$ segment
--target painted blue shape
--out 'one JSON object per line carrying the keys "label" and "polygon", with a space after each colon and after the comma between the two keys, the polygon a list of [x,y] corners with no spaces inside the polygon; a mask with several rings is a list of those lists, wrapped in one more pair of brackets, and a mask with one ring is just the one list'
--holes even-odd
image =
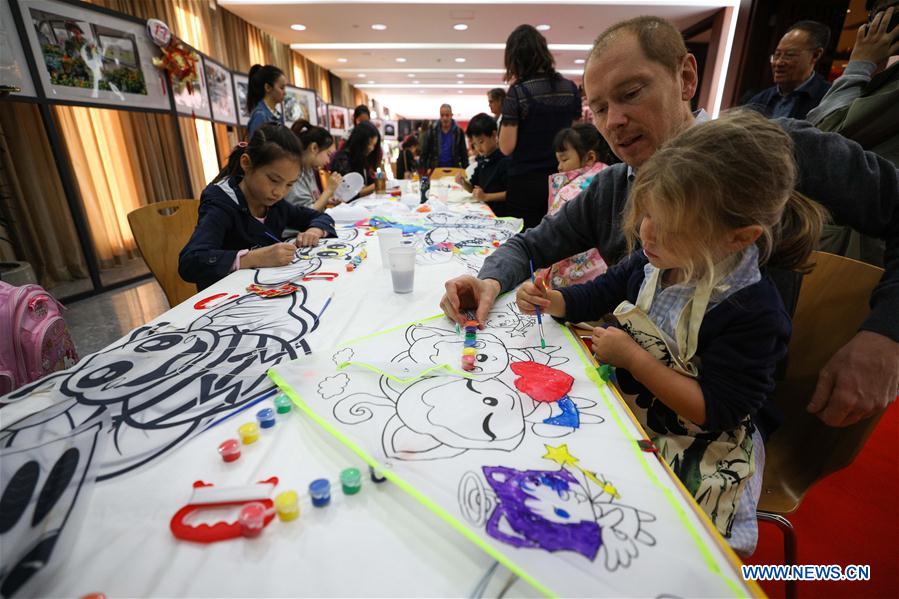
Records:
{"label": "painted blue shape", "polygon": [[554,417],[546,418],[542,423],[575,428],[579,428],[580,421],[579,417],[579,413],[577,408],[573,401],[565,396],[556,402],[561,409],[563,414]]}
{"label": "painted blue shape", "polygon": [[570,518],[570,514],[565,510],[561,508],[555,507],[554,510],[555,514],[563,518],[568,519]]}
{"label": "painted blue shape", "polygon": [[477,341],[476,339],[465,339],[464,342],[464,347],[476,347]]}

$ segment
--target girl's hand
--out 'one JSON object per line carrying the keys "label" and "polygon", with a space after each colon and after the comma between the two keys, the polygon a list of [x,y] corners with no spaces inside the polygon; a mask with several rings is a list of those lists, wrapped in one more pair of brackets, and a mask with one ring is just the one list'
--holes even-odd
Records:
{"label": "girl's hand", "polygon": [[482,188],[478,186],[475,186],[472,192],[473,198],[478,201],[482,201],[482,202],[486,201],[486,194]]}
{"label": "girl's hand", "polygon": [[524,314],[533,315],[536,313],[535,306],[539,306],[544,311],[549,307],[551,302],[547,296],[547,291],[539,287],[530,281],[527,281],[520,286],[516,292],[516,302],[520,310]]}
{"label": "girl's hand", "polygon": [[322,230],[314,227],[298,234],[296,240],[296,245],[299,247],[305,247],[317,245],[320,239],[327,234]]}
{"label": "girl's hand", "polygon": [[332,191],[332,192],[336,190],[342,182],[343,178],[341,174],[337,172],[332,172],[329,176],[327,180],[327,189]]}
{"label": "girl's hand", "polygon": [[592,342],[594,353],[599,361],[629,370],[631,370],[633,361],[646,351],[624,331],[613,327],[606,328],[597,327],[593,329]]}
{"label": "girl's hand", "polygon": [[241,260],[241,266],[246,268],[267,267],[274,267],[283,266],[291,263],[295,256],[296,246],[292,243],[283,242],[252,250]]}
{"label": "girl's hand", "polygon": [[464,181],[464,176],[460,173],[455,176],[455,183],[459,185],[463,185]]}

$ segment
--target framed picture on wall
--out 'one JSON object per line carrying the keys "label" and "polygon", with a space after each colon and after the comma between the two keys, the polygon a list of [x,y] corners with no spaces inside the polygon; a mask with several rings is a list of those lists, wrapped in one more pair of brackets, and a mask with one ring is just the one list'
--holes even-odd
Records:
{"label": "framed picture on wall", "polygon": [[249,122],[250,115],[247,109],[248,76],[245,74],[231,72],[235,91],[235,99],[237,103],[237,113],[239,125],[246,127]]}
{"label": "framed picture on wall", "polygon": [[385,139],[394,140],[398,139],[398,122],[394,120],[384,120],[383,125],[382,134]]}
{"label": "framed picture on wall", "polygon": [[231,72],[220,64],[208,58],[203,55],[203,64],[212,116],[213,120],[233,125],[238,125],[234,88]]}
{"label": "framed picture on wall", "polygon": [[314,91],[289,85],[287,85],[285,91],[285,96],[282,107],[285,120],[285,125],[289,127],[298,119],[305,119],[313,125],[318,125],[318,118],[316,100],[316,96]]}
{"label": "framed picture on wall", "polygon": [[318,124],[325,128],[329,128],[329,119],[328,106],[316,92],[315,96],[316,100],[316,111],[318,119]]}
{"label": "framed picture on wall", "polygon": [[160,53],[149,37],[144,21],[93,10],[86,4],[73,4],[57,0],[18,0],[17,5],[24,21],[27,38],[23,43],[35,58],[40,84],[49,100],[170,111],[170,101],[164,73],[152,65],[152,59]]}
{"label": "framed picture on wall", "polygon": [[411,120],[405,119],[398,121],[398,139],[404,140],[407,136],[413,133],[413,124]]}
{"label": "framed picture on wall", "polygon": [[203,59],[196,50],[184,43],[184,46],[196,52],[199,59],[194,68],[196,76],[196,82],[189,87],[185,86],[179,91],[173,90],[173,95],[177,112],[183,115],[208,119],[212,118],[210,103],[207,87],[206,78],[204,74]]}
{"label": "framed picture on wall", "polygon": [[12,14],[10,2],[0,2],[0,85],[20,88],[20,92],[13,93],[12,96],[36,97],[36,91],[29,70],[25,54],[20,41]]}
{"label": "framed picture on wall", "polygon": [[328,108],[328,120],[330,133],[335,136],[345,137],[349,128],[348,122],[349,120],[349,113],[347,109],[341,106],[329,105]]}

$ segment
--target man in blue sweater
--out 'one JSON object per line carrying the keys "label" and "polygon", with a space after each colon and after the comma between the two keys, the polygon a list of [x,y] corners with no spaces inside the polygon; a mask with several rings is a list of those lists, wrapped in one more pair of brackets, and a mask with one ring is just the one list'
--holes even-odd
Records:
{"label": "man in blue sweater", "polygon": [[[588,189],[555,214],[544,218],[540,225],[510,239],[487,259],[477,278],[467,275],[447,281],[441,308],[453,321],[465,322],[461,310],[476,309],[477,319],[483,323],[498,294],[512,289],[530,276],[529,258],[535,269],[549,266],[561,259],[595,247],[611,266],[626,255],[626,243],[619,226],[634,173],[661,145],[704,116],[691,114],[690,101],[697,89],[696,59],[685,50],[680,34],[666,20],[643,17],[615,25],[600,36],[585,65],[584,86],[596,125],[623,164],[612,165],[597,175]],[[806,122],[778,118],[776,122],[792,136],[800,178],[796,189],[828,209],[834,222],[886,241],[885,273],[871,298],[872,311],[857,335],[833,357],[819,375],[818,388],[808,408],[831,426],[848,426],[880,411],[894,399],[899,385],[899,174],[891,163],[837,134],[822,133]],[[669,36],[660,34],[667,30],[675,33]]]}

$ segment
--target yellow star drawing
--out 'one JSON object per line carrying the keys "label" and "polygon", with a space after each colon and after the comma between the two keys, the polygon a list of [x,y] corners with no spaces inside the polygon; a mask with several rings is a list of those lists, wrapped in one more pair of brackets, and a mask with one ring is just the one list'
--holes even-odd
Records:
{"label": "yellow star drawing", "polygon": [[568,464],[575,464],[580,460],[570,454],[567,447],[567,444],[563,444],[557,447],[553,447],[545,444],[547,451],[543,458],[553,461],[563,467]]}

